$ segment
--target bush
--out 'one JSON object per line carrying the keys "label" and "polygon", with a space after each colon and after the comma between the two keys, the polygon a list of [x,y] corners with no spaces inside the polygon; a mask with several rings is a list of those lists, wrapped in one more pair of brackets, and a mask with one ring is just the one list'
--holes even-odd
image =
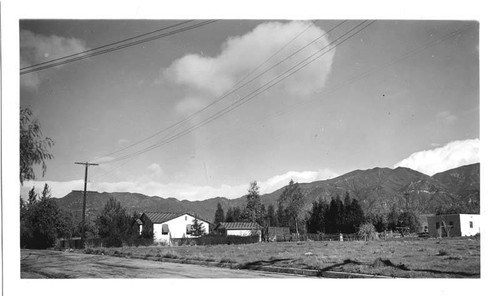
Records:
{"label": "bush", "polygon": [[126,241],[130,233],[133,223],[133,218],[127,214],[125,210],[116,199],[110,198],[106,203],[104,208],[98,217],[96,222],[99,236],[103,239],[103,244],[107,247],[123,247],[123,241]]}
{"label": "bush", "polygon": [[203,236],[196,238],[188,238],[172,239],[173,245],[203,245],[232,244],[242,244],[257,243],[260,239],[260,235],[248,236],[245,237],[241,236],[230,236],[215,234],[211,234]]}
{"label": "bush", "polygon": [[376,233],[377,233],[374,225],[370,223],[365,223],[361,225],[358,231],[358,235],[362,237],[365,241],[369,239],[372,240],[376,239],[377,237]]}
{"label": "bush", "polygon": [[448,253],[445,249],[441,249],[439,250],[437,255],[439,256],[443,256],[448,255]]}
{"label": "bush", "polygon": [[20,223],[21,239],[21,248],[45,249],[54,246],[57,238],[67,235],[67,222],[64,218],[66,214],[61,210],[53,199],[46,198],[41,200],[36,200],[30,204],[24,206],[21,210],[21,219]]}

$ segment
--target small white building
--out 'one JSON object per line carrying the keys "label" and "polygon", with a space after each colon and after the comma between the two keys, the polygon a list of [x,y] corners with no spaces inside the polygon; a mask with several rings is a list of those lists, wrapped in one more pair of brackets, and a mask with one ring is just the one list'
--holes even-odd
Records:
{"label": "small white building", "polygon": [[187,213],[156,212],[145,212],[140,216],[140,221],[142,221],[142,225],[140,225],[141,232],[152,228],[154,235],[154,241],[160,243],[165,243],[171,245],[171,238],[190,238],[197,237],[193,235],[194,230],[193,225],[196,218],[202,226],[204,234],[208,234],[209,232],[210,223],[204,220]]}
{"label": "small white building", "polygon": [[259,236],[259,241],[261,241],[262,231],[262,227],[258,223],[254,222],[221,222],[215,227],[215,231],[224,234],[228,236]]}
{"label": "small white building", "polygon": [[429,235],[432,237],[461,236],[473,236],[480,233],[480,215],[476,214],[450,214],[446,215],[442,215],[430,216],[427,218],[428,222]]}

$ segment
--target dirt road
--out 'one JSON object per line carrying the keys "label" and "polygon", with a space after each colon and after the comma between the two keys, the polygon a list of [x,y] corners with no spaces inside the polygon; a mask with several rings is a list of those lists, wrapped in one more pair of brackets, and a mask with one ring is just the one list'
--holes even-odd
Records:
{"label": "dirt road", "polygon": [[274,278],[297,277],[290,275],[264,272],[258,271],[236,270],[222,268],[151,261],[138,259],[130,259],[102,255],[90,255],[77,253],[45,250],[21,250],[21,278]]}

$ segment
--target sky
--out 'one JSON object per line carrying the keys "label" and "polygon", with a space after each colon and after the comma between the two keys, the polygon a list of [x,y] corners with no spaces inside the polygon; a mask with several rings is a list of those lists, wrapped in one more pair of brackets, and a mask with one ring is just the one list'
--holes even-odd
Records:
{"label": "sky", "polygon": [[[20,106],[31,108],[42,127],[43,134],[56,142],[51,151],[55,159],[47,162],[48,169],[43,177],[39,171],[35,181],[25,183],[21,191],[24,195],[34,185],[40,192],[45,182],[50,185],[54,197],[61,197],[73,190],[83,190],[84,167],[73,162],[96,162],[100,165],[89,167],[89,190],[112,192],[124,191],[191,200],[199,200],[220,196],[235,198],[245,195],[249,182],[256,180],[264,193],[271,192],[287,184],[290,179],[301,182],[329,179],[357,169],[405,166],[429,175],[479,161],[479,23],[471,21],[377,20],[373,22],[334,19],[312,21],[268,20],[221,20],[198,28],[87,59],[20,76]],[[23,67],[87,50],[185,21],[173,20],[26,20],[20,22],[20,62]],[[272,87],[264,89],[281,74],[310,56],[318,58]],[[247,102],[202,126],[203,121],[244,98],[250,98]],[[174,140],[141,154],[128,155],[173,136]],[[352,29],[365,27],[354,36],[346,35]],[[210,107],[192,116],[196,112],[215,101]],[[250,81],[237,89],[240,82]]]}

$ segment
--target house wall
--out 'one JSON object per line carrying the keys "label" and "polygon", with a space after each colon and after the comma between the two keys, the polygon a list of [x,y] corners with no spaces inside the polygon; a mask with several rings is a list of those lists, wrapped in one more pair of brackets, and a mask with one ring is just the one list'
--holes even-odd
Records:
{"label": "house wall", "polygon": [[[170,233],[168,234],[162,234],[162,224],[158,224],[153,224],[154,237],[154,241],[157,242],[164,242],[168,244],[170,244],[170,240],[171,238]],[[167,224],[168,223],[163,223],[163,224]]]}
{"label": "house wall", "polygon": [[262,231],[260,230],[253,230],[247,229],[249,230],[227,230],[226,233],[229,237],[230,235],[235,236],[245,236],[258,235],[259,237],[259,242],[261,241]]}
{"label": "house wall", "polygon": [[250,236],[252,235],[252,231],[250,230],[227,230],[227,235],[242,236]]}
{"label": "house wall", "polygon": [[[450,215],[446,215],[432,216],[428,217],[429,235],[433,237],[446,237],[447,233],[443,223],[444,222],[449,230],[451,236],[467,236],[474,235],[479,233],[479,215],[461,214],[452,214]],[[470,222],[473,222],[472,229],[470,226]]]}
{"label": "house wall", "polygon": [[[473,236],[479,233],[480,233],[480,215],[462,214],[460,215],[461,227],[461,235],[464,236]],[[472,228],[471,225],[471,221],[472,223]]]}
{"label": "house wall", "polygon": [[[164,241],[170,243],[170,238],[180,238],[184,237],[189,238],[194,236],[187,234],[187,225],[193,225],[195,218],[190,215],[186,214],[181,216],[163,223],[161,224],[154,224],[154,229],[155,241],[159,242]],[[203,225],[205,234],[209,234],[209,223],[198,219],[199,223]],[[169,234],[162,234],[162,225],[167,223],[169,230]]]}

